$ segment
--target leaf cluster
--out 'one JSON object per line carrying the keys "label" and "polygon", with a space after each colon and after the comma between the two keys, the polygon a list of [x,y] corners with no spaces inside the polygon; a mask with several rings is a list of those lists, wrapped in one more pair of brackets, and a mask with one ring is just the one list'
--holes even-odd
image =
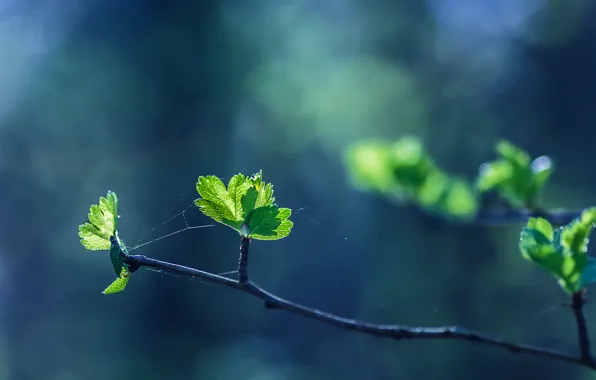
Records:
{"label": "leaf cluster", "polygon": [[262,171],[251,176],[246,176],[242,174],[236,174],[229,181],[227,187],[217,176],[199,176],[196,186],[197,191],[201,197],[195,201],[195,205],[199,207],[200,211],[217,222],[232,228],[241,234],[257,240],[276,240],[288,236],[294,224],[288,219],[291,214],[291,209],[278,207],[275,203],[272,184],[264,182],[262,178]]}
{"label": "leaf cluster", "polygon": [[346,149],[345,156],[347,167],[354,184],[361,189],[375,191],[395,199],[403,200],[417,204],[428,212],[441,214],[445,216],[465,219],[473,217],[477,211],[478,201],[474,190],[465,180],[448,174],[437,166],[434,161],[426,151],[419,139],[407,136],[392,143],[381,141],[366,141],[360,142]]}
{"label": "leaf cluster", "polygon": [[589,236],[596,222],[596,208],[590,208],[583,211],[580,216],[567,225],[555,229],[545,218],[530,218],[521,233],[519,246],[523,257],[535,263],[549,272],[556,278],[560,286],[567,292],[571,294],[576,293],[587,286],[596,282],[596,259],[588,256],[587,252],[588,248]]}
{"label": "leaf cluster", "polygon": [[552,161],[544,155],[532,161],[527,153],[507,141],[500,141],[496,146],[497,160],[481,164],[478,176],[474,181],[468,181],[448,173],[438,167],[417,138],[406,136],[392,143],[381,141],[361,141],[347,148],[345,152],[345,162],[352,181],[359,188],[380,193],[393,199],[403,200],[417,205],[431,213],[439,214],[443,217],[461,219],[472,219],[479,211],[482,193],[493,192],[513,206],[533,208],[537,206],[538,198],[553,169]]}
{"label": "leaf cluster", "polygon": [[[200,176],[195,187],[201,197],[194,202],[203,213],[216,221],[234,229],[244,236],[259,240],[276,240],[288,236],[294,224],[289,220],[291,209],[278,207],[275,203],[272,184],[263,181],[262,171],[251,176],[237,174],[230,179],[226,187],[220,179],[214,176]],[[114,271],[117,276],[116,280],[103,291],[104,295],[123,291],[130,279],[131,269],[122,259],[128,254],[125,245],[119,236],[117,224],[119,218],[118,211],[118,198],[114,192],[108,191],[107,195],[100,198],[98,203],[91,205],[87,222],[79,226],[79,235],[81,243],[85,249],[96,251],[100,250],[109,251],[111,261]]]}
{"label": "leaf cluster", "polygon": [[118,277],[115,281],[104,290],[103,294],[109,294],[123,291],[129,279],[129,267],[123,262],[122,257],[126,252],[124,243],[120,240],[117,230],[117,223],[119,218],[118,211],[118,199],[115,192],[109,191],[105,197],[100,197],[98,204],[91,205],[88,215],[89,221],[79,226],[79,235],[81,243],[86,249],[94,251],[101,250],[108,250],[110,253],[110,258],[115,272]]}
{"label": "leaf cluster", "polygon": [[476,181],[476,188],[481,192],[495,191],[513,206],[522,207],[534,207],[542,189],[552,174],[553,166],[551,159],[545,155],[532,160],[526,152],[506,141],[500,141],[496,147],[498,159],[481,165],[479,175]]}

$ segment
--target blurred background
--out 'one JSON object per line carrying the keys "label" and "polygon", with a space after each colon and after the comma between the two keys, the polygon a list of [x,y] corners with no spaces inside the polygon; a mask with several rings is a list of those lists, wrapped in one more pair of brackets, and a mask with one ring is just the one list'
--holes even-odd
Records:
{"label": "blurred background", "polygon": [[[107,297],[100,293],[115,278],[107,253],[83,250],[76,229],[86,218],[89,206],[112,189],[120,197],[120,234],[129,245],[141,244],[186,227],[182,213],[196,196],[197,176],[213,174],[228,180],[235,173],[251,174],[262,169],[266,180],[274,184],[278,205],[293,208],[294,233],[279,242],[255,242],[251,248],[251,277],[260,285],[283,297],[331,312],[374,322],[428,325],[458,324],[509,339],[576,352],[576,340],[572,312],[561,308],[541,314],[567,298],[548,274],[521,258],[517,246],[521,226],[489,227],[438,224],[418,212],[352,188],[341,159],[345,146],[365,138],[396,139],[406,135],[418,136],[443,169],[472,178],[482,162],[493,158],[494,143],[502,137],[536,155],[549,154],[558,168],[544,196],[547,206],[574,208],[595,205],[596,171],[592,164],[596,139],[596,23],[596,5],[590,0],[310,0],[54,1],[0,0],[0,380],[182,379],[245,380],[344,379],[484,379],[559,377],[588,380],[596,375],[579,367],[459,341],[391,341],[355,334],[283,312],[265,310],[261,302],[239,292],[148,271],[136,273],[125,292]],[[214,272],[235,270],[239,240],[227,226],[189,230],[146,245],[134,252]],[[191,226],[210,223],[192,207],[183,215]],[[594,320],[596,305],[588,303],[587,320]]]}

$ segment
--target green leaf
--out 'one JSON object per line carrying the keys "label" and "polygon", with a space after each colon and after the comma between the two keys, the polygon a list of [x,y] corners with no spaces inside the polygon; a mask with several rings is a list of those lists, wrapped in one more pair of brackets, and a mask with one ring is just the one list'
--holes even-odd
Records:
{"label": "green leaf", "polygon": [[259,240],[276,240],[288,236],[294,224],[288,219],[291,214],[291,210],[287,208],[279,208],[276,206],[265,206],[256,209],[251,213],[247,219],[246,223],[249,229],[249,236],[254,239]]}
{"label": "green leaf", "polygon": [[576,219],[562,229],[561,234],[561,244],[574,255],[586,254],[589,240],[588,237],[593,228],[596,221],[596,208],[591,208],[583,211],[579,218]]}
{"label": "green leaf", "polygon": [[234,220],[235,203],[231,196],[229,195],[225,186],[221,180],[215,176],[202,176],[198,178],[196,186],[197,191],[202,198],[195,201],[195,203],[205,215],[210,217],[216,221],[221,223],[223,219]]}
{"label": "green leaf", "polygon": [[130,278],[130,274],[127,266],[125,264],[122,268],[118,278],[107,287],[102,293],[106,295],[120,292],[124,290]]}
{"label": "green leaf", "polygon": [[569,293],[577,292],[583,287],[596,281],[596,269],[594,259],[588,257],[587,252],[589,235],[596,221],[596,208],[591,208],[583,211],[581,215],[567,225],[555,230],[549,222],[542,218],[530,218],[526,226],[522,231],[520,241],[520,247],[523,257],[536,263],[551,273],[555,277],[562,288]]}
{"label": "green leaf", "polygon": [[250,187],[242,199],[243,217],[245,220],[246,218],[250,212],[251,212],[255,209],[256,203],[258,197],[258,193],[255,187]]}
{"label": "green leaf", "polygon": [[429,175],[438,170],[432,160],[426,152],[420,140],[412,137],[404,137],[394,143],[391,147],[391,163],[393,167],[393,173],[395,182],[405,191],[412,194],[423,185]]}
{"label": "green leaf", "polygon": [[365,190],[374,190],[382,192],[386,192],[390,191],[396,186],[391,161],[391,156],[390,145],[384,142],[374,141],[363,141],[346,149],[344,157],[352,183],[358,188]]}
{"label": "green leaf", "polygon": [[[255,208],[272,205],[274,204],[275,199],[273,196],[273,185],[269,183],[265,183],[262,179],[262,171],[259,171],[250,178],[253,185],[258,194],[253,209]],[[245,210],[247,215],[252,209],[250,210]]]}
{"label": "green leaf", "polygon": [[111,246],[110,238],[116,232],[118,216],[117,211],[118,200],[115,192],[108,191],[107,196],[99,198],[99,203],[91,206],[88,216],[89,222],[79,226],[79,236],[81,240],[81,244],[88,250],[109,250]]}
{"label": "green leaf", "polygon": [[[212,218],[216,221],[232,228],[242,234],[247,235],[255,239],[272,240],[283,238],[289,234],[293,224],[288,218],[292,212],[288,209],[281,209],[274,203],[273,186],[263,181],[261,171],[250,177],[241,174],[237,174],[231,178],[226,188],[221,180],[214,176],[199,177],[197,184],[197,191],[202,198],[196,199],[195,203],[203,214]],[[245,223],[248,227],[248,233],[242,228]]]}
{"label": "green leaf", "polygon": [[530,162],[530,156],[526,152],[506,141],[500,141],[497,145],[496,150],[499,157],[496,161],[489,162],[482,165],[476,182],[476,189],[481,192],[494,191],[513,205],[517,207],[536,207],[540,193],[551,175],[553,168],[551,160],[546,156],[541,156]]}
{"label": "green leaf", "polygon": [[232,221],[239,221],[244,219],[244,213],[242,205],[242,200],[249,188],[254,187],[249,179],[248,181],[245,176],[241,174],[235,174],[230,180],[228,184],[227,193],[233,203],[233,208],[230,210],[233,216]]}
{"label": "green leaf", "polygon": [[530,162],[530,158],[528,154],[524,151],[505,140],[502,140],[497,143],[496,150],[499,155],[508,161],[519,167],[527,167]]}
{"label": "green leaf", "polygon": [[533,160],[530,166],[531,170],[533,174],[533,182],[534,192],[539,192],[550,178],[554,169],[552,161],[548,156],[540,156]]}
{"label": "green leaf", "polygon": [[481,166],[476,185],[479,191],[484,192],[492,190],[497,187],[501,186],[508,181],[509,181],[512,176],[512,167],[510,163],[505,161],[496,161],[498,162],[486,163]]}
{"label": "green leaf", "polygon": [[442,207],[447,214],[462,218],[471,218],[476,214],[478,207],[478,199],[470,186],[465,182],[460,180],[452,179],[450,182],[444,197],[442,200]]}
{"label": "green leaf", "polygon": [[561,269],[563,262],[563,257],[558,253],[553,241],[554,233],[552,226],[546,219],[540,218],[529,218],[528,223],[521,233],[519,246],[523,257],[536,263],[553,274],[558,276],[562,273]]}

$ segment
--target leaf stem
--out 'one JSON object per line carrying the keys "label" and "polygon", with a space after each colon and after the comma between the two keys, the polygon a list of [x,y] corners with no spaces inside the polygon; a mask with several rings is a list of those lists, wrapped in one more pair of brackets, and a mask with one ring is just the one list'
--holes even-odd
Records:
{"label": "leaf stem", "polygon": [[238,264],[238,282],[241,284],[245,284],[249,282],[248,271],[248,259],[249,247],[251,240],[248,236],[241,236],[240,252]]}
{"label": "leaf stem", "polygon": [[[132,267],[148,267],[225,286],[251,295],[265,302],[265,308],[283,310],[322,322],[342,329],[355,331],[364,334],[396,340],[427,339],[444,339],[461,340],[480,343],[499,348],[515,353],[532,355],[580,365],[596,370],[596,362],[591,355],[584,354],[577,356],[554,350],[524,344],[512,343],[490,335],[456,326],[420,327],[391,324],[376,324],[339,316],[292,302],[279,297],[267,291],[250,281],[244,283],[212,273],[168,262],[158,260],[139,255],[124,255],[123,262]],[[580,336],[588,337],[582,312],[576,312],[580,332]],[[584,339],[582,345],[582,353],[587,346],[589,352],[589,341]],[[580,303],[576,303],[577,310],[582,310],[584,299]],[[242,241],[248,248],[248,242]]]}
{"label": "leaf stem", "polygon": [[585,291],[583,290],[573,294],[571,306],[573,310],[577,325],[580,352],[582,360],[596,365],[596,359],[592,354],[590,344],[590,340],[588,332],[587,325],[584,314],[583,309],[586,302]]}

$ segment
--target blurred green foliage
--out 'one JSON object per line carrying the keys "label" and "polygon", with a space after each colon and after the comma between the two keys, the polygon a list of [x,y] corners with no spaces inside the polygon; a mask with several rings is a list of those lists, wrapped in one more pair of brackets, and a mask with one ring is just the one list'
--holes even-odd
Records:
{"label": "blurred green foliage", "polygon": [[365,189],[374,190],[393,197],[414,202],[429,211],[439,213],[443,215],[466,219],[474,216],[479,205],[474,191],[464,180],[449,175],[440,169],[426,152],[420,140],[413,137],[405,137],[393,143],[378,141],[365,141],[354,145],[347,149],[345,155],[347,166],[356,186]]}
{"label": "blurred green foliage", "polygon": [[529,156],[526,152],[506,141],[502,141],[497,144],[496,150],[499,157],[498,160],[482,164],[476,183],[477,189],[481,192],[495,191],[513,206],[533,208],[538,207],[539,197],[544,186],[552,174],[553,166],[551,159],[544,155],[531,161]]}
{"label": "blurred green foliage", "polygon": [[354,144],[345,150],[345,162],[354,184],[359,188],[378,192],[394,199],[405,200],[421,207],[429,212],[438,214],[444,217],[465,220],[471,220],[476,214],[479,208],[481,193],[492,191],[515,206],[533,208],[537,206],[538,198],[552,171],[552,165],[550,159],[544,155],[531,162],[527,153],[505,141],[498,142],[496,149],[499,159],[493,162],[482,164],[475,186],[464,179],[449,174],[438,167],[426,151],[421,141],[415,137],[407,136],[392,143],[381,141],[365,141]]}

